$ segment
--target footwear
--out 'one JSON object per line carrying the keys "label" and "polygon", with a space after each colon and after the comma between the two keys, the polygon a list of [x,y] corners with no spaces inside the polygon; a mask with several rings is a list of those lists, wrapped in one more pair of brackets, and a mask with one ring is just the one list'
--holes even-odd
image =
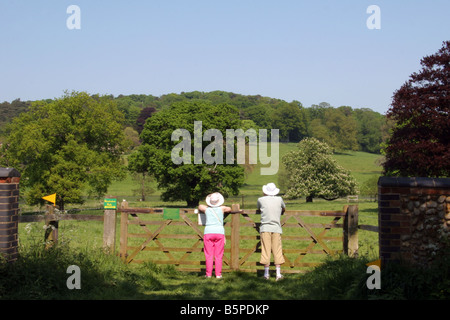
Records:
{"label": "footwear", "polygon": [[270,276],[268,275],[266,275],[263,277],[265,280],[269,280]]}
{"label": "footwear", "polygon": [[278,281],[284,278],[283,275],[279,274],[281,275],[277,275],[276,277],[276,281]]}
{"label": "footwear", "polygon": [[210,276],[206,276],[205,274],[205,278],[206,278],[208,279],[212,277]]}
{"label": "footwear", "polygon": [[222,275],[218,276],[215,277],[218,279],[222,279]]}

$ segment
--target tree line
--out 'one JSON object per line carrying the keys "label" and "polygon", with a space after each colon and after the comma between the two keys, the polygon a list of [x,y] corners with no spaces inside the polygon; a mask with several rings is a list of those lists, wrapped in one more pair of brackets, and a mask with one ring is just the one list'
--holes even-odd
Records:
{"label": "tree line", "polygon": [[284,142],[298,142],[307,137],[313,137],[326,143],[335,150],[358,150],[373,153],[380,153],[382,143],[387,139],[392,124],[387,123],[385,116],[368,108],[354,109],[349,106],[332,107],[327,101],[306,108],[298,101],[287,102],[283,100],[257,95],[245,95],[222,91],[203,92],[195,91],[168,94],[157,97],[150,95],[136,95],[120,96],[116,98],[119,109],[124,113],[127,123],[139,134],[141,133],[146,119],[154,113],[164,109],[177,102],[200,101],[207,101],[213,105],[226,104],[234,106],[238,109],[243,129],[270,129],[275,128],[280,130],[280,140]]}
{"label": "tree line", "polygon": [[[280,141],[285,142],[298,142],[307,137],[313,137],[326,143],[335,150],[358,150],[373,153],[380,153],[382,143],[388,137],[391,126],[386,120],[385,116],[368,108],[354,109],[349,106],[332,107],[327,101],[306,108],[298,101],[287,102],[283,100],[257,95],[245,95],[222,91],[203,92],[195,91],[191,92],[172,93],[159,96],[143,94],[120,95],[116,97],[110,95],[106,97],[117,103],[117,107],[124,115],[125,134],[132,143],[132,147],[139,145],[139,135],[142,131],[146,120],[155,113],[165,109],[178,102],[205,101],[214,105],[226,104],[234,106],[238,109],[242,129],[270,129],[275,128],[280,130]],[[31,101],[21,101],[17,99],[10,103],[4,102],[0,104],[0,138],[4,132],[5,125],[21,113],[28,110],[32,103]],[[47,103],[53,101],[48,98]]]}

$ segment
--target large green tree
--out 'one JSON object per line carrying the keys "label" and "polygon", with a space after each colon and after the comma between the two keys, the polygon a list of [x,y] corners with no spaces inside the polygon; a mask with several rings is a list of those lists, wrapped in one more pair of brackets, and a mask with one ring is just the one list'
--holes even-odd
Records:
{"label": "large green tree", "polygon": [[21,113],[7,128],[7,140],[3,145],[1,152],[0,165],[15,167],[21,172],[22,177],[21,181],[28,203],[33,205],[43,202],[41,197],[53,193],[57,193],[57,203],[63,210],[66,203],[82,203],[86,192],[95,196],[103,196],[111,182],[115,179],[123,177],[123,168],[120,158],[126,146],[122,124],[124,119],[123,115],[117,108],[115,102],[108,97],[91,96],[84,92],[72,92],[52,101],[37,101],[33,103],[28,112]]}
{"label": "large green tree", "polygon": [[282,103],[273,110],[272,117],[272,128],[276,128],[280,130],[280,138],[284,141],[298,142],[307,135],[306,122],[306,115],[304,110],[302,106],[299,102],[295,101],[291,103]]}
{"label": "large green tree", "polygon": [[310,123],[310,131],[313,137],[328,144],[331,147],[338,150],[358,150],[358,145],[356,137],[357,131],[357,127],[355,119],[352,116],[352,111],[350,107],[343,107],[345,106],[337,108],[327,108],[317,109],[321,111],[321,117],[313,119]]}
{"label": "large green tree", "polygon": [[[139,173],[149,172],[155,177],[159,188],[163,190],[161,197],[165,201],[176,201],[181,200],[186,201],[188,206],[197,206],[200,200],[210,193],[217,191],[222,193],[226,196],[238,194],[244,180],[244,170],[242,166],[236,163],[229,164],[224,160],[226,153],[224,140],[217,141],[213,138],[203,142],[203,134],[209,129],[216,129],[221,132],[225,140],[226,129],[236,129],[240,128],[239,110],[235,107],[227,104],[214,105],[208,102],[198,101],[186,101],[176,103],[154,114],[147,121],[141,134],[142,144],[130,158],[129,169]],[[220,153],[224,154],[222,162],[207,163],[203,160],[199,162],[195,160],[195,147],[202,152],[206,151],[211,144],[216,145],[211,155],[216,156]],[[173,162],[173,149],[182,142],[187,142],[188,151],[184,149],[178,154],[187,161],[179,163]],[[188,132],[189,137],[177,138],[172,141],[172,134],[179,129]],[[195,122],[202,125],[200,133],[195,131]],[[196,133],[200,134],[200,140],[196,140]]]}
{"label": "large green tree", "polygon": [[349,171],[339,166],[333,158],[331,148],[326,144],[314,138],[304,138],[298,145],[298,150],[292,151],[286,154],[282,159],[285,169],[285,173],[281,175],[283,180],[281,185],[286,189],[286,197],[293,198],[306,197],[306,202],[312,202],[314,198],[322,198],[328,200],[333,200],[347,195],[356,194],[357,190],[356,180],[351,175]]}
{"label": "large green tree", "polygon": [[357,123],[357,139],[361,150],[365,152],[376,153],[380,153],[381,147],[383,140],[383,128],[386,124],[386,120],[384,116],[376,112],[366,108],[361,109],[355,109],[353,113]]}

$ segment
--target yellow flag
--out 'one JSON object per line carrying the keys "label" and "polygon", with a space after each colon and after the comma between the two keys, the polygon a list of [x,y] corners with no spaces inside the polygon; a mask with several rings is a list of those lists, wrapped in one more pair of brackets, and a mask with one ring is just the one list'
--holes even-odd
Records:
{"label": "yellow flag", "polygon": [[51,195],[49,195],[41,198],[43,199],[53,203],[54,205],[56,201],[56,193]]}

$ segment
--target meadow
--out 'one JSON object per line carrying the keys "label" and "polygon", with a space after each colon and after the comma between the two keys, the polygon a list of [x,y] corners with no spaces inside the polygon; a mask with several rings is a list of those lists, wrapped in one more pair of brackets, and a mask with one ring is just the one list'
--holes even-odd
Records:
{"label": "meadow", "polygon": [[[19,238],[21,258],[16,264],[16,268],[2,265],[0,269],[0,299],[184,299],[262,299],[266,300],[281,299],[340,299],[356,297],[366,298],[368,293],[364,289],[366,263],[377,259],[378,249],[378,240],[377,233],[359,230],[360,258],[350,259],[342,255],[326,258],[323,265],[306,274],[286,274],[284,279],[275,284],[274,280],[264,282],[256,273],[232,272],[227,273],[222,280],[212,279],[205,279],[203,274],[178,271],[173,265],[156,265],[151,263],[124,265],[116,255],[107,255],[102,250],[103,226],[101,222],[89,221],[59,221],[59,246],[50,250],[43,250],[43,223],[19,223]],[[346,152],[334,156],[341,166],[350,170],[360,184],[380,175],[380,168],[376,161],[380,156],[361,152]],[[114,183],[108,191],[108,197],[113,196],[120,201],[127,200],[132,207],[184,207],[186,203],[165,203],[160,200],[158,189],[143,202],[131,191],[137,188],[135,181],[129,176],[123,181]],[[261,185],[271,182],[277,183],[273,176],[261,176],[257,165],[247,177],[240,195],[227,199],[227,204],[238,203],[245,209],[253,209],[256,205],[256,200],[261,194]],[[348,203],[346,199],[330,201],[316,199],[311,203],[306,203],[305,199],[285,200],[289,210],[340,210]],[[377,203],[367,198],[358,201],[360,224],[377,225]],[[65,282],[68,276],[65,267],[75,264],[82,270],[82,290],[68,290]],[[81,208],[87,209],[102,206],[102,200],[89,199]],[[296,148],[296,144],[280,144],[280,156],[287,152]],[[43,208],[30,208],[23,204],[22,211],[37,211]],[[102,214],[102,210],[86,210],[86,214]],[[117,250],[119,238],[115,244]],[[20,285],[13,285],[16,280]],[[316,285],[311,287],[312,280]]]}

